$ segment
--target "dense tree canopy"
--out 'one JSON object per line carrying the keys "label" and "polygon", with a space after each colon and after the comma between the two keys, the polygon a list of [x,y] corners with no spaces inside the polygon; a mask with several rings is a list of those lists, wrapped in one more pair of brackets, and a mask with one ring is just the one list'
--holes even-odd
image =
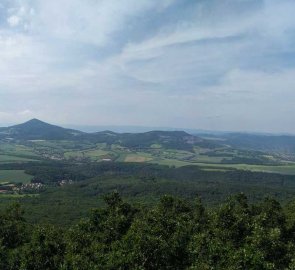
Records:
{"label": "dense tree canopy", "polygon": [[169,196],[164,196],[155,207],[150,208],[134,206],[124,202],[117,192],[104,196],[106,204],[105,208],[93,210],[88,218],[69,228],[58,228],[51,225],[38,224],[34,226],[30,225],[24,220],[22,211],[19,205],[14,205],[1,214],[0,221],[0,269],[6,270],[10,269],[33,270],[42,269],[46,270],[121,269],[253,269],[261,270],[282,269],[295,269],[295,226],[293,216],[288,214],[295,211],[294,204],[290,204],[285,210],[276,200],[269,198],[255,204],[249,204],[247,197],[242,194],[229,198],[226,202],[216,209],[205,209],[199,199],[192,202]]}

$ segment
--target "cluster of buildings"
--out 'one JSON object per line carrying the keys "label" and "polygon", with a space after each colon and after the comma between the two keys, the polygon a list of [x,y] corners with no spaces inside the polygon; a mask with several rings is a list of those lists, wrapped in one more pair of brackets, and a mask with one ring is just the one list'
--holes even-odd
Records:
{"label": "cluster of buildings", "polygon": [[59,181],[58,185],[59,184],[60,186],[69,185],[67,184],[72,184],[73,182],[73,180],[67,180],[66,179]]}

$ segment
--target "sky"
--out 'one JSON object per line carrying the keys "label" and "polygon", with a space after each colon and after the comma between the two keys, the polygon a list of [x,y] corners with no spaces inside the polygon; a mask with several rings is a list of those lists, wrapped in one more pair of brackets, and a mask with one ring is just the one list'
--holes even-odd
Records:
{"label": "sky", "polygon": [[295,133],[295,0],[90,0],[0,0],[0,123],[21,123],[33,117],[56,124],[95,125],[125,125],[219,130],[291,133]]}

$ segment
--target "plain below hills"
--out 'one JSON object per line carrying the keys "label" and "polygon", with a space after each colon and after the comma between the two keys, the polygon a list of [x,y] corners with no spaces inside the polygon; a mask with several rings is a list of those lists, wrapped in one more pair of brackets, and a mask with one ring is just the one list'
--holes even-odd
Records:
{"label": "plain below hills", "polygon": [[183,131],[152,131],[140,133],[119,133],[107,131],[88,133],[77,130],[64,128],[46,123],[37,119],[33,119],[25,123],[8,127],[0,128],[0,163],[25,162],[35,161],[54,160],[77,162],[125,162],[154,163],[179,167],[189,165],[203,166],[207,170],[225,170],[229,168],[287,174],[295,174],[295,136],[279,136],[231,133],[217,134],[193,135]]}

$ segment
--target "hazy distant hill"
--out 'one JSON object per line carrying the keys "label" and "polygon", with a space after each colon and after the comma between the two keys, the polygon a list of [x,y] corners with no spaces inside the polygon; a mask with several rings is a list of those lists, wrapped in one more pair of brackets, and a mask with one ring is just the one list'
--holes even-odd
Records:
{"label": "hazy distant hill", "polygon": [[64,128],[46,123],[37,119],[32,119],[22,124],[0,128],[0,139],[31,140],[58,140],[81,141],[95,143],[105,143],[109,145],[117,144],[129,148],[148,148],[152,146],[156,147],[160,145],[165,148],[191,151],[195,145],[208,149],[212,149],[224,146],[229,146],[238,149],[244,149],[290,155],[295,155],[295,136],[279,135],[263,135],[240,133],[210,134],[196,135],[192,135],[184,131],[152,131],[140,133],[118,133],[111,131],[104,131],[93,133],[88,133],[77,130]]}
{"label": "hazy distant hill", "polygon": [[10,138],[24,140],[54,140],[69,139],[83,134],[83,132],[78,131],[64,128],[46,123],[37,119],[33,119],[21,124],[12,126],[5,128],[0,128],[0,136],[3,138]]}
{"label": "hazy distant hill", "polygon": [[204,144],[213,145],[212,143],[200,138],[196,136],[191,135],[183,131],[153,131],[142,133],[116,133],[108,131],[103,132],[99,132],[94,134],[90,134],[89,137],[98,142],[106,142],[112,144],[116,143],[129,148],[143,148],[148,147],[159,144],[167,148],[174,149],[191,150],[193,145]]}
{"label": "hazy distant hill", "polygon": [[284,154],[289,155],[295,155],[295,136],[289,135],[262,135],[242,133],[229,133],[227,134],[222,134],[215,136],[213,134],[211,139],[215,138],[217,142],[218,141],[222,140],[224,144],[230,145],[231,147],[235,148],[252,150]]}
{"label": "hazy distant hill", "polygon": [[116,133],[111,131],[107,131],[92,133],[86,133],[78,130],[68,129],[46,123],[37,119],[33,119],[21,124],[12,126],[5,128],[0,128],[0,138],[23,140],[58,140],[89,141],[92,143],[98,143],[117,144],[125,147],[134,148],[144,148],[159,144],[164,147],[172,149],[191,150],[194,145],[203,145],[209,148],[214,147],[215,143],[210,142],[193,135],[191,135],[183,131],[153,131],[141,133]]}

